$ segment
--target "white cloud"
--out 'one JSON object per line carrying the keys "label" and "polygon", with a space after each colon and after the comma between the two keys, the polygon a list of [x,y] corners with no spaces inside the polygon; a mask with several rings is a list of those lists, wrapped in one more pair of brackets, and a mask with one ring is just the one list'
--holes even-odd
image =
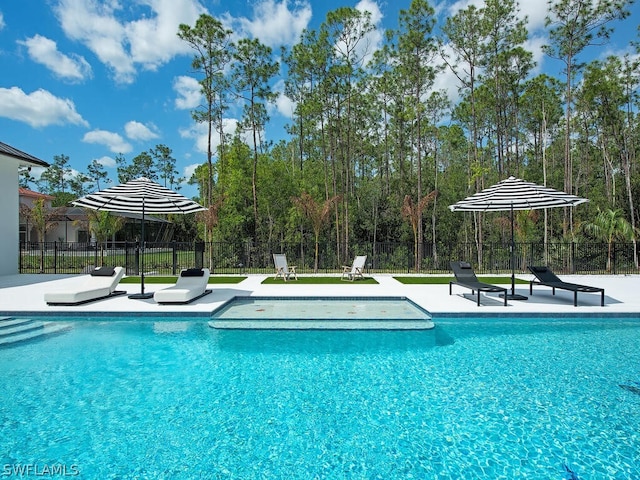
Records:
{"label": "white cloud", "polygon": [[[191,126],[180,130],[179,132],[182,138],[187,138],[195,141],[196,150],[203,153],[207,153],[208,137],[208,127],[206,123],[195,123]],[[226,134],[235,134],[238,122],[236,119],[223,119],[223,129]],[[217,148],[220,144],[218,132],[214,132],[211,139],[212,149],[215,156]],[[249,143],[249,135],[245,134],[246,138],[242,138]]]}
{"label": "white cloud", "polygon": [[523,46],[526,50],[531,52],[533,55],[533,61],[536,65],[532,71],[533,74],[537,74],[541,73],[543,64],[546,58],[542,48],[547,42],[547,39],[541,36],[530,36],[527,42]]}
{"label": "white cloud", "polygon": [[185,166],[183,169],[183,176],[186,182],[187,181],[192,177],[195,172],[195,170],[202,164],[192,164]]}
{"label": "white cloud", "polygon": [[3,14],[0,10],[0,30],[2,30],[4,28],[5,24]]}
{"label": "white cloud", "polygon": [[[189,52],[188,47],[176,34],[180,23],[194,24],[200,13],[204,11],[197,0],[146,0],[136,5],[126,4],[126,10],[118,0],[101,1],[95,0],[60,0],[55,10],[62,29],[69,38],[80,42],[88,48],[106,65],[113,71],[116,81],[123,83],[131,83],[137,74],[136,67],[140,65],[147,70],[154,70],[168,61],[175,55]],[[117,18],[133,11],[141,17],[137,20],[128,21]],[[136,9],[144,11],[139,13]]]}
{"label": "white cloud", "polygon": [[122,138],[119,134],[103,130],[96,129],[85,134],[82,140],[83,142],[104,145],[108,147],[113,153],[127,153],[132,150],[132,146]]}
{"label": "white cloud", "polygon": [[41,176],[47,169],[43,167],[34,167],[36,166],[32,167],[30,173],[32,177],[36,180],[40,180]]}
{"label": "white cloud", "polygon": [[548,2],[542,2],[520,1],[520,11],[518,17],[522,19],[526,16],[528,20],[527,26],[530,34],[544,29],[545,27],[546,16],[548,15],[549,7]]}
{"label": "white cloud", "polygon": [[90,78],[92,73],[91,68],[87,61],[81,56],[73,54],[68,56],[58,51],[56,42],[40,35],[36,35],[23,41],[18,41],[18,43],[26,46],[30,57],[36,62],[45,66],[53,72],[57,76],[63,79],[78,82]]}
{"label": "white cloud", "polygon": [[274,86],[273,91],[278,94],[278,96],[275,102],[275,109],[283,116],[290,119],[292,118],[296,107],[296,103],[290,98],[284,94],[284,80],[280,79]]}
{"label": "white cloud", "polygon": [[199,106],[202,100],[202,95],[201,86],[195,78],[186,76],[179,76],[174,79],[173,88],[176,92],[178,96],[175,100],[175,107],[178,109],[193,109]]}
{"label": "white cloud", "polygon": [[106,168],[114,168],[118,165],[117,164],[114,158],[108,156],[105,156],[95,159],[97,162]]}
{"label": "white cloud", "polygon": [[366,11],[370,12],[371,16],[371,22],[375,25],[380,24],[383,18],[383,15],[378,4],[372,0],[360,0],[355,7],[358,11],[362,12]]}
{"label": "white cloud", "polygon": [[237,23],[238,27],[231,27],[239,35],[248,34],[252,37],[258,39],[264,44],[273,48],[277,48],[284,45],[293,45],[298,41],[301,33],[308,25],[312,15],[311,5],[308,1],[294,2],[293,8],[290,9],[288,0],[283,0],[279,2],[275,0],[262,0],[253,4],[252,19],[242,17],[235,20],[225,17],[226,22]]}
{"label": "white cloud", "polygon": [[140,140],[145,141],[160,137],[155,131],[156,127],[152,125],[151,128],[139,122],[135,121],[130,121],[125,124],[125,133],[128,138],[132,140]]}
{"label": "white cloud", "polygon": [[128,23],[125,26],[127,40],[130,45],[131,57],[135,63],[139,63],[149,70],[154,70],[159,66],[167,62],[176,55],[191,51],[187,44],[178,38],[177,33],[180,24],[193,24],[204,10],[196,0],[147,0],[143,3],[150,7],[152,14],[147,17]]}
{"label": "white cloud", "polygon": [[[516,16],[520,19],[527,19],[527,27],[530,34],[537,31],[544,29],[545,20],[548,13],[548,2],[536,1],[523,1],[521,0],[517,2],[519,9]],[[460,10],[465,9],[472,5],[479,9],[487,7],[484,0],[460,0],[451,4],[446,10],[446,16],[453,16]]]}
{"label": "white cloud", "polygon": [[42,127],[52,125],[63,125],[71,123],[77,125],[88,126],[87,122],[76,111],[74,103],[68,99],[58,98],[46,90],[40,89],[28,94],[16,86],[11,88],[0,88],[0,116],[24,122],[34,127]]}
{"label": "white cloud", "polygon": [[114,71],[116,80],[126,83],[131,81],[136,73],[132,60],[125,50],[125,29],[114,16],[114,7],[113,2],[104,3],[100,4],[93,0],[60,0],[56,10],[57,15],[62,28],[68,37],[83,44],[93,52],[101,62],[107,65]]}
{"label": "white cloud", "polygon": [[384,29],[382,26],[383,15],[378,4],[374,1],[370,0],[360,0],[355,8],[361,12],[370,12],[370,20],[375,29],[368,33],[362,45],[362,51],[359,53],[363,56],[365,64],[372,60],[373,53],[381,47],[384,39]]}
{"label": "white cloud", "polygon": [[[519,10],[516,17],[523,20],[527,19],[526,27],[529,33],[528,41],[522,47],[533,53],[533,60],[536,64],[531,73],[536,74],[541,72],[545,57],[541,47],[549,41],[545,36],[544,24],[548,11],[548,6],[547,2],[518,2]],[[452,101],[456,103],[461,99],[458,89],[461,83],[448,67],[444,72],[440,73],[433,90],[445,90]],[[472,5],[479,9],[487,7],[484,0],[459,0],[441,10],[442,17],[450,17]],[[449,56],[449,61],[455,60],[455,55],[449,45],[445,45],[444,50]]]}

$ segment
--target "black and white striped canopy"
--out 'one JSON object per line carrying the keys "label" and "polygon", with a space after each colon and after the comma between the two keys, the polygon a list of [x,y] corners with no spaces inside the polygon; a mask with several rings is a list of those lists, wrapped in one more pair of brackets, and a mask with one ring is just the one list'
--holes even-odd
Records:
{"label": "black and white striped canopy", "polygon": [[589,200],[547,187],[539,185],[510,176],[509,178],[498,183],[449,206],[450,211],[497,211],[541,209],[557,207],[574,206]]}
{"label": "black and white striped canopy", "polygon": [[140,177],[120,185],[105,189],[95,193],[87,195],[71,203],[76,206],[99,210],[119,212],[128,212],[148,214],[166,214],[173,213],[186,214],[206,210],[206,208],[182,195],[144,177]]}

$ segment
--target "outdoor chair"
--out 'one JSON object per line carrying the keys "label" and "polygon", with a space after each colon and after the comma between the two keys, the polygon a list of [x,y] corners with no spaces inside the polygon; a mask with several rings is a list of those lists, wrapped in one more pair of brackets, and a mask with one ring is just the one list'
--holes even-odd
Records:
{"label": "outdoor chair", "polygon": [[284,281],[288,281],[290,276],[297,281],[296,266],[292,266],[287,264],[286,254],[273,254],[273,256],[276,272],[274,279],[281,277]]}
{"label": "outdoor chair", "polygon": [[119,291],[115,289],[124,275],[125,271],[123,267],[100,267],[95,269],[89,274],[75,278],[70,282],[64,284],[70,286],[54,291],[44,293],[44,301],[49,305],[60,305],[71,306],[78,305],[126,293],[125,291]]}
{"label": "outdoor chair", "polygon": [[343,270],[341,280],[346,280],[353,281],[357,279],[365,279],[363,274],[367,256],[364,255],[360,256],[356,256],[351,266],[342,265]]}
{"label": "outdoor chair", "polygon": [[452,261],[450,264],[454,274],[455,280],[449,282],[449,292],[452,296],[452,285],[455,284],[471,289],[473,295],[477,293],[477,305],[480,306],[480,292],[491,293],[501,293],[504,297],[504,306],[507,306],[507,289],[503,287],[499,287],[491,284],[480,282],[476,276],[471,265],[467,262],[457,261]]}
{"label": "outdoor chair", "polygon": [[605,294],[603,288],[589,286],[566,282],[563,281],[558,277],[546,266],[529,266],[528,268],[536,278],[530,281],[530,294],[533,294],[533,284],[547,286],[552,288],[552,295],[555,295],[555,290],[558,289],[572,291],[574,295],[574,306],[577,306],[577,295],[579,292],[590,293],[600,293],[601,297],[601,306],[605,305],[604,300]]}
{"label": "outdoor chair", "polygon": [[207,287],[210,274],[209,268],[194,268],[192,269],[182,269],[175,285],[162,289],[156,291],[153,296],[154,300],[159,304],[187,304],[212,292]]}

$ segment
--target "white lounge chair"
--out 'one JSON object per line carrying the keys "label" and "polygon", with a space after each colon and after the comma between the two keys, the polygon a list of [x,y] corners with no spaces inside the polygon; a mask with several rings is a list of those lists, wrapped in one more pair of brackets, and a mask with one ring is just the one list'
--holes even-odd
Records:
{"label": "white lounge chair", "polygon": [[99,267],[94,270],[88,275],[83,275],[79,277],[72,282],[67,284],[70,286],[54,291],[44,293],[44,301],[49,305],[78,305],[126,293],[126,291],[119,291],[115,289],[124,275],[125,271],[123,267]]}
{"label": "white lounge chair", "polygon": [[353,281],[359,278],[364,279],[363,273],[367,257],[366,254],[362,256],[356,256],[352,265],[353,266],[343,266],[343,270],[341,280],[346,280]]}
{"label": "white lounge chair", "polygon": [[282,277],[284,281],[288,281],[291,275],[297,281],[296,266],[289,266],[287,263],[286,254],[273,254],[273,256],[276,272],[274,279],[277,279],[278,277]]}
{"label": "white lounge chair", "polygon": [[182,269],[175,285],[156,291],[153,297],[156,302],[160,304],[186,304],[212,292],[207,287],[210,274],[209,268],[196,268],[192,269]]}

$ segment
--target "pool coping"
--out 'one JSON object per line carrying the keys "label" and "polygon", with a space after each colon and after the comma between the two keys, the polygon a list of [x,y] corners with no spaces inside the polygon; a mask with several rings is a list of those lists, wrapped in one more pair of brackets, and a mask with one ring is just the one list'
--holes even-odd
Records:
{"label": "pool coping", "polygon": [[[552,295],[550,291],[542,290],[524,301],[510,301],[506,308],[501,299],[490,295],[482,295],[480,307],[465,293],[450,294],[447,284],[403,284],[394,279],[392,275],[374,275],[378,285],[350,285],[335,284],[303,285],[292,282],[265,285],[261,283],[266,275],[250,275],[240,283],[214,285],[212,294],[187,305],[174,306],[157,304],[152,300],[134,300],[121,296],[74,307],[53,307],[46,304],[43,297],[47,291],[57,290],[69,281],[69,276],[35,275],[12,275],[0,277],[0,314],[7,316],[24,315],[58,317],[63,314],[72,317],[127,315],[142,317],[208,317],[217,308],[234,296],[278,297],[293,296],[302,298],[331,297],[406,297],[425,310],[436,319],[455,316],[491,316],[495,317],[536,316],[554,317],[565,316],[640,316],[640,297],[637,293],[640,286],[640,274],[587,276],[583,275],[567,276],[567,280],[578,283],[598,285],[606,289],[606,302],[603,308],[594,296],[585,296],[575,308],[571,297],[562,292]],[[132,293],[139,292],[140,286],[136,284],[122,284],[118,287]],[[163,284],[150,284],[149,292],[170,286]],[[516,293],[528,293],[528,287],[517,287]]]}

